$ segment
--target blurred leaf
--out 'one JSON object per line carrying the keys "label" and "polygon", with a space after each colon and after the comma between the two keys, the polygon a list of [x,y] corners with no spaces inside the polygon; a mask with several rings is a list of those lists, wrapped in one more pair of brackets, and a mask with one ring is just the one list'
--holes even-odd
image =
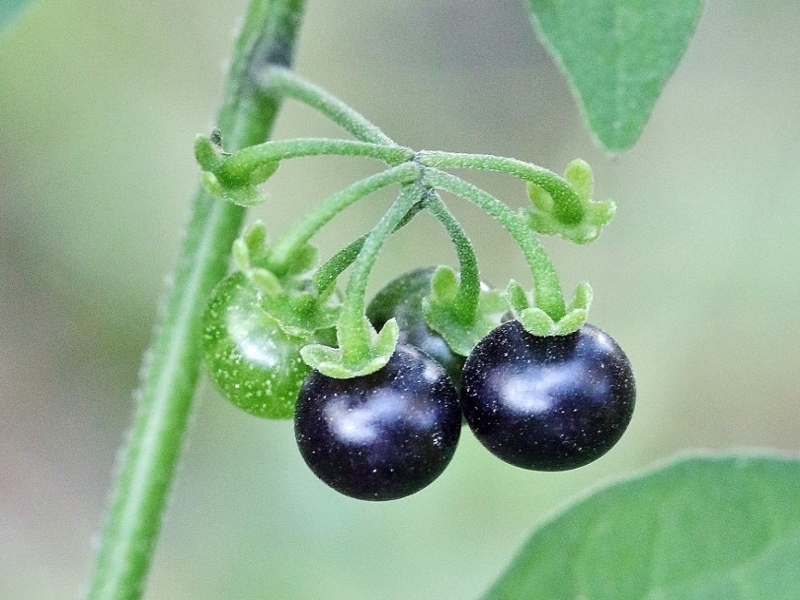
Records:
{"label": "blurred leaf", "polygon": [[621,151],[631,147],[638,138],[664,85],[680,61],[698,22],[703,0],[526,0],[533,22],[541,37],[560,64],[582,107],[588,126],[596,135],[601,145],[612,151]]}
{"label": "blurred leaf", "polygon": [[539,528],[483,600],[574,600],[578,598],[596,600],[646,598],[650,600],[706,600],[717,599],[758,600],[794,600],[800,597],[800,571],[796,565],[800,550],[800,461],[762,456],[686,458],[652,472],[598,491]]}
{"label": "blurred leaf", "polygon": [[0,0],[0,33],[14,22],[15,18],[19,16],[25,6],[31,2],[31,0]]}

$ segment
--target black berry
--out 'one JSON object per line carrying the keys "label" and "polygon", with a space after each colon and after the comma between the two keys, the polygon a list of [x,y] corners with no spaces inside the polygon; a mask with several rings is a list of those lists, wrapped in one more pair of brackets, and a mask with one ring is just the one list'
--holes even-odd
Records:
{"label": "black berry", "polygon": [[621,437],[631,419],[635,400],[635,384],[629,360],[611,337],[588,323],[575,333],[564,336],[540,337],[529,334],[518,321],[509,321],[490,332],[476,347],[468,358],[464,367],[461,392],[462,411],[471,429],[484,446],[501,459],[522,468],[549,471],[574,469],[593,461],[608,451]]}
{"label": "black berry", "polygon": [[309,467],[322,481],[343,494],[364,500],[390,500],[413,494],[431,483],[444,469],[452,458],[460,435],[461,417],[457,393],[441,366],[435,361],[412,346],[400,343],[386,366],[370,375],[348,379],[335,379],[314,371],[307,377],[300,391],[295,414],[295,435],[302,456]]}

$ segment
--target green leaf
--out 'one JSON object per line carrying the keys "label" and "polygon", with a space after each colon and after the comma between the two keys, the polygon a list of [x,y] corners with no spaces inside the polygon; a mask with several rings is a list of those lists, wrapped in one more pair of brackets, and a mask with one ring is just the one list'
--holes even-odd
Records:
{"label": "green leaf", "polygon": [[610,151],[621,151],[630,148],[640,135],[665,84],[683,56],[700,16],[703,0],[526,0],[535,28],[562,68],[581,106],[589,128],[597,137],[600,144]]}
{"label": "green leaf", "polygon": [[23,10],[30,2],[30,0],[0,0],[0,32],[13,24],[13,23],[21,14]]}
{"label": "green leaf", "polygon": [[495,584],[482,600],[611,600],[634,599],[661,600],[795,600],[800,597],[800,571],[796,557],[800,556],[800,462],[775,456],[685,457],[653,472],[604,488],[572,506],[539,529],[531,537],[505,574]]}

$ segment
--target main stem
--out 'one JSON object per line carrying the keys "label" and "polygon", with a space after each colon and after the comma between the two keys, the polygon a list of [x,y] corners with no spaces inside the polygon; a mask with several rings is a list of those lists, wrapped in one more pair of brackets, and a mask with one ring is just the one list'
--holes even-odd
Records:
{"label": "main stem", "polygon": [[[191,409],[202,356],[199,332],[203,308],[210,291],[226,271],[231,247],[244,219],[244,209],[215,199],[201,190],[195,197],[192,214],[171,288],[166,299],[165,309],[146,360],[134,423],[121,462],[88,593],[87,600],[135,600],[141,597],[160,529],[161,518],[175,470]],[[270,64],[288,67],[291,63],[305,0],[252,0],[237,42],[218,122],[227,146],[234,150],[263,142],[269,136],[280,102],[264,96],[255,83],[254,75]]]}

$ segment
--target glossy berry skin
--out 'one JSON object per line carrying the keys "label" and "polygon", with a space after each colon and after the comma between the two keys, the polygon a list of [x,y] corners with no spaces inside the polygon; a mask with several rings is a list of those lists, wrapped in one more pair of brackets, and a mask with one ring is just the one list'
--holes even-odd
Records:
{"label": "glossy berry skin", "polygon": [[452,458],[460,435],[461,415],[456,390],[439,364],[412,346],[400,343],[385,367],[369,375],[348,379],[333,379],[313,370],[303,385],[298,399],[295,417],[295,435],[303,460],[321,480],[342,494],[362,500],[388,500],[400,498],[418,492],[440,475]]}
{"label": "glossy berry skin", "polygon": [[221,392],[231,403],[256,416],[270,418],[292,418],[298,391],[310,369],[301,359],[300,350],[309,340],[288,335],[281,329],[277,321],[261,307],[259,292],[243,273],[235,272],[224,279],[215,289],[203,318],[203,345],[208,373]]}
{"label": "glossy berry skin", "polygon": [[399,327],[400,333],[399,341],[415,346],[436,360],[441,364],[456,386],[460,383],[462,369],[466,358],[453,352],[443,338],[428,326],[423,311],[423,300],[430,292],[430,282],[436,267],[429,267],[408,272],[395,279],[380,290],[367,307],[366,314],[374,327],[378,330],[391,318],[395,318]]}
{"label": "glossy berry skin", "polygon": [[495,455],[512,465],[533,470],[556,471],[573,469],[590,463],[605,453],[620,439],[631,419],[635,401],[635,382],[628,358],[610,336],[588,323],[575,333],[564,336],[538,337],[527,332],[518,321],[509,321],[489,333],[476,347],[466,361],[462,379],[461,404],[467,422],[480,442]]}

